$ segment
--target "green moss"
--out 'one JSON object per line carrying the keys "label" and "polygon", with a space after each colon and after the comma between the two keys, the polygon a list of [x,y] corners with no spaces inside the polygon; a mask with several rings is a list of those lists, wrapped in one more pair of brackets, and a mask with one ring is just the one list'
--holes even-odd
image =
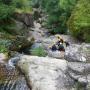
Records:
{"label": "green moss", "polygon": [[76,90],[88,90],[85,88],[87,87],[78,82],[76,82],[75,87],[76,85]]}
{"label": "green moss", "polygon": [[10,44],[10,40],[2,39],[0,39],[0,53],[4,53],[8,54],[9,51],[8,48],[11,43]]}
{"label": "green moss", "polygon": [[87,1],[83,0],[79,0],[78,3],[75,8],[73,12],[72,13],[72,14],[68,22],[68,27],[72,35],[77,38],[84,41],[89,42],[90,42],[90,4],[89,6],[90,0],[85,0]]}
{"label": "green moss", "polygon": [[5,46],[1,45],[0,46],[0,53],[4,53],[7,52],[7,48]]}
{"label": "green moss", "polygon": [[31,54],[37,56],[46,56],[47,54],[44,49],[43,47],[37,47],[39,48],[35,48],[31,50]]}

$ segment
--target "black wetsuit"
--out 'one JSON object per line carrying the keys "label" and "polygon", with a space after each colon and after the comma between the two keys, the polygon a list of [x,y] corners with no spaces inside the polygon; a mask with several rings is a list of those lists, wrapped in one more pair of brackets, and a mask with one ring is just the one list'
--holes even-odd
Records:
{"label": "black wetsuit", "polygon": [[58,50],[61,51],[65,51],[63,44],[63,42],[59,41],[56,43],[58,46]]}
{"label": "black wetsuit", "polygon": [[57,49],[56,45],[54,44],[51,48],[52,51],[56,51]]}
{"label": "black wetsuit", "polygon": [[65,51],[65,49],[63,45],[64,44],[60,44],[58,50],[61,51]]}
{"label": "black wetsuit", "polygon": [[[59,42],[55,42],[57,43],[55,44],[50,48],[52,51],[57,51],[55,50],[61,51],[65,51],[65,49],[63,45],[63,41],[57,41]],[[65,41],[66,47],[69,46],[69,43]],[[58,47],[56,47],[57,44]]]}

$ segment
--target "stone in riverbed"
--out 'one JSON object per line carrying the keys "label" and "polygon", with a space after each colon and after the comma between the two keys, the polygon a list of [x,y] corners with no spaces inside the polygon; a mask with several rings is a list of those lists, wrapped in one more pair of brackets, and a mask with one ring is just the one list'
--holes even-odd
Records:
{"label": "stone in riverbed", "polygon": [[42,90],[69,90],[71,89],[74,82],[66,73],[67,68],[67,64],[65,60],[61,59],[55,59],[47,57],[30,56],[23,55],[25,56],[21,56],[21,58],[19,62],[18,61],[18,66],[25,75],[28,80],[29,85],[31,86],[32,90],[39,90],[37,89]]}
{"label": "stone in riverbed", "polygon": [[68,65],[67,64],[68,70],[67,71],[70,77],[77,81],[81,84],[83,85],[83,84],[90,87],[90,63],[76,62],[69,62],[67,63]]}
{"label": "stone in riverbed", "polygon": [[67,48],[65,52],[65,59],[70,62],[90,62],[90,44],[83,44],[79,45],[73,44],[68,47]]}
{"label": "stone in riverbed", "polygon": [[[68,65],[67,66],[68,70],[67,71],[70,77],[73,79],[77,81],[82,85],[88,86],[86,87],[89,88],[90,88],[90,44],[83,44],[79,45],[75,44],[70,45],[72,46],[67,47],[65,54],[65,59],[69,62],[67,63]],[[88,90],[90,89],[86,89]]]}
{"label": "stone in riverbed", "polygon": [[90,74],[90,63],[86,63],[78,62],[68,62],[68,70],[69,70],[79,75],[85,75]]}

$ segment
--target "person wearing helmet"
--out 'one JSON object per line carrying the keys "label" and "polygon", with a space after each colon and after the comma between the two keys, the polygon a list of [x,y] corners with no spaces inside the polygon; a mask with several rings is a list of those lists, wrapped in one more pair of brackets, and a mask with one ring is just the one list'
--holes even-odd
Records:
{"label": "person wearing helmet", "polygon": [[69,43],[68,42],[63,40],[60,36],[61,35],[58,35],[56,36],[58,40],[57,41],[57,42],[53,44],[50,48],[52,51],[56,51],[56,50],[60,51],[64,51],[65,53],[65,47],[69,46]]}

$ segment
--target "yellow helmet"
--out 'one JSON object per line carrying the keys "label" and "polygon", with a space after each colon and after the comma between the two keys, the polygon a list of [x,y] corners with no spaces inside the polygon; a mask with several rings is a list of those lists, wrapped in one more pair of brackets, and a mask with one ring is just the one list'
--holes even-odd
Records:
{"label": "yellow helmet", "polygon": [[57,34],[58,35],[55,35],[56,38],[61,39],[61,36]]}

